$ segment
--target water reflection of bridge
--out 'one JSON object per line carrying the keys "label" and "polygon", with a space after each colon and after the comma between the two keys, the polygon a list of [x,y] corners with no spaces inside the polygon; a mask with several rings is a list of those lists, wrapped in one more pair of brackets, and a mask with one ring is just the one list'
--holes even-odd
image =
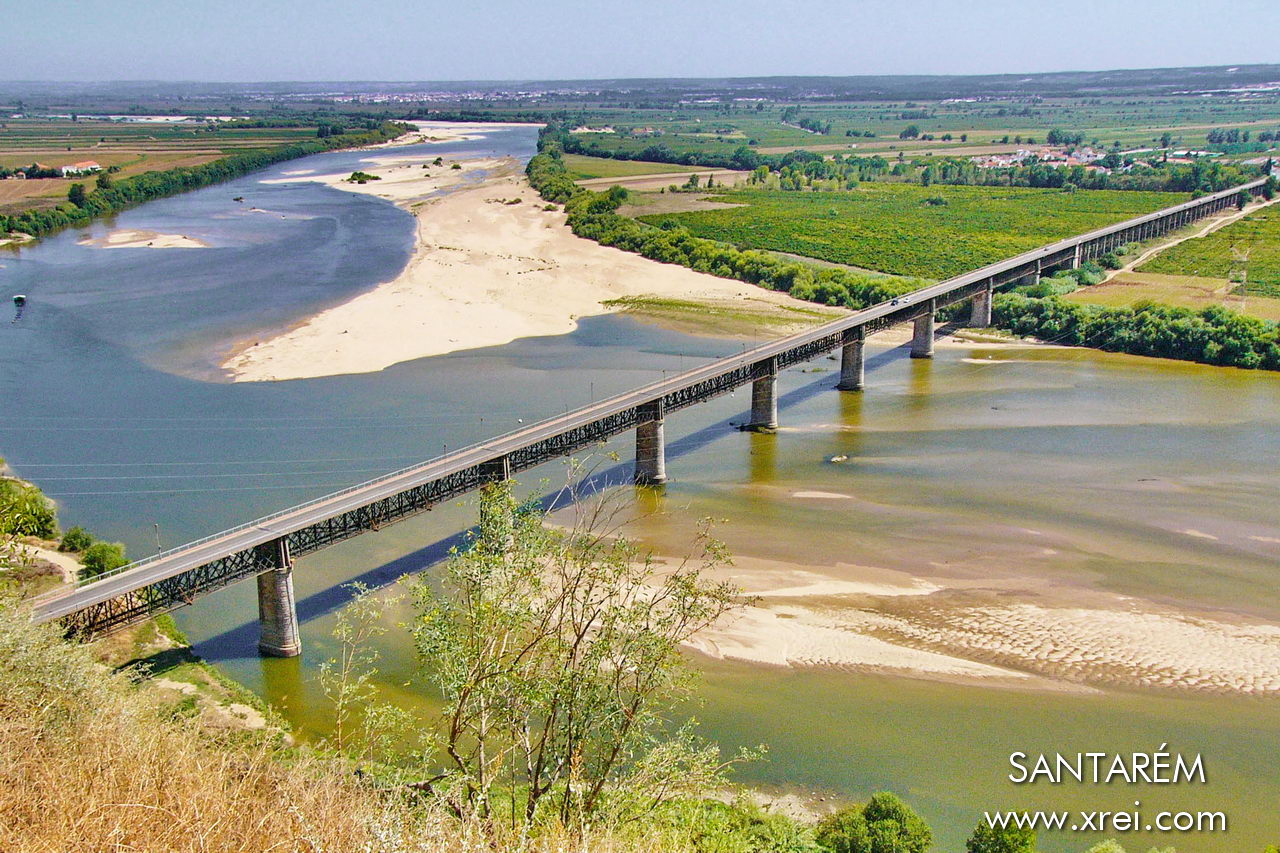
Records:
{"label": "water reflection of bridge", "polygon": [[262,653],[289,657],[300,651],[292,578],[292,559],[425,511],[439,503],[634,429],[636,433],[635,482],[653,486],[666,481],[664,422],[668,414],[750,384],[753,404],[743,429],[768,432],[777,426],[776,380],[779,370],[840,349],[843,358],[838,390],[861,391],[864,372],[863,345],[867,336],[896,325],[913,322],[912,358],[928,358],[932,354],[936,312],[946,306],[969,301],[971,326],[990,326],[992,291],[1005,284],[1033,280],[1046,270],[1079,266],[1124,244],[1156,237],[1237,204],[1241,193],[1260,194],[1262,180],[1048,245],[930,286],[828,323],[454,452],[141,560],[71,590],[58,590],[36,599],[35,618],[40,621],[62,620],[70,632],[86,636],[105,634],[193,602],[196,598],[249,576],[257,576]]}

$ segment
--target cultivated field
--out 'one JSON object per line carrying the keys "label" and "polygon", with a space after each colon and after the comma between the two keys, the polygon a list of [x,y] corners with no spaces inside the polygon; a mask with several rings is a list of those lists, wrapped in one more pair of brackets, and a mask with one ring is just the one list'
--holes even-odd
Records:
{"label": "cultivated field", "polygon": [[[267,148],[315,137],[315,128],[248,128],[191,122],[170,124],[85,120],[6,119],[0,122],[0,167],[14,168],[38,164],[51,168],[92,159],[104,168],[117,167],[119,177],[205,163],[233,153]],[[0,180],[0,213],[53,206],[66,199],[70,184],[95,180],[93,176],[69,179]]]}
{"label": "cultivated field", "polygon": [[954,275],[1053,241],[1183,201],[1181,194],[1115,191],[1076,191],[1016,188],[866,183],[849,192],[730,191],[712,197],[714,201],[738,204],[733,208],[641,216],[649,224],[675,223],[698,235],[742,246],[779,251],[896,274],[940,278]]}
{"label": "cultivated field", "polygon": [[603,179],[662,174],[678,171],[689,173],[704,171],[705,167],[694,166],[686,167],[674,167],[669,163],[654,163],[642,161],[631,161],[566,154],[563,161],[571,176],[576,180]]}
{"label": "cultivated field", "polygon": [[1280,213],[1272,207],[1246,217],[1207,236],[1183,242],[1156,256],[1139,268],[1142,273],[1159,273],[1177,276],[1198,276],[1225,281],[1244,272],[1249,293],[1280,299]]}
{"label": "cultivated field", "polygon": [[1082,288],[1065,296],[1068,301],[1117,307],[1128,306],[1147,301],[1199,310],[1213,306],[1219,306],[1264,319],[1276,321],[1280,320],[1280,300],[1250,293],[1241,294],[1238,287],[1223,279],[1148,273],[1122,273],[1104,283]]}

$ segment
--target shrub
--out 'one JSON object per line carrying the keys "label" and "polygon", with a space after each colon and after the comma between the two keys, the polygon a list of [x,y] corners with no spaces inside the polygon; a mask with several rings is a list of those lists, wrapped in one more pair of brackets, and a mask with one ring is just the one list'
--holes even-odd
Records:
{"label": "shrub", "polygon": [[128,563],[125,553],[124,545],[120,543],[96,542],[88,547],[83,553],[81,560],[86,577],[94,577],[121,567]]}
{"label": "shrub", "polygon": [[833,853],[923,853],[931,847],[933,840],[931,831],[922,818],[893,793],[883,792],[874,795],[865,805],[848,807],[825,818],[818,825],[816,836],[819,844]]}
{"label": "shrub", "polygon": [[1034,829],[1013,827],[991,827],[984,819],[978,825],[965,844],[965,853],[1035,853],[1036,835]]}
{"label": "shrub", "polygon": [[79,526],[74,526],[65,532],[59,544],[58,551],[71,552],[82,552],[89,548],[94,542],[93,536]]}
{"label": "shrub", "polygon": [[18,480],[10,479],[0,479],[0,535],[33,536],[48,539],[57,537],[57,521],[55,508],[51,501],[36,487]]}

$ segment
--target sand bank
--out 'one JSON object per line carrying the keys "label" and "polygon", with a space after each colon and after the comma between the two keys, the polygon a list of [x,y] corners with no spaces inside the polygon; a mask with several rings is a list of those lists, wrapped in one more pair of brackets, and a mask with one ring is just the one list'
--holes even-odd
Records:
{"label": "sand bank", "polygon": [[403,361],[462,350],[505,344],[522,337],[565,334],[576,328],[578,318],[624,310],[625,305],[604,303],[632,297],[676,298],[712,308],[775,308],[798,328],[818,320],[812,305],[746,284],[659,263],[573,236],[561,211],[547,208],[527,184],[515,160],[446,161],[437,167],[432,157],[387,154],[361,169],[380,178],[363,184],[351,183],[348,174],[290,176],[278,181],[316,181],[385,198],[416,214],[417,241],[413,256],[399,277],[351,300],[327,310],[270,339],[244,342],[222,364],[234,381],[256,381],[373,372]]}
{"label": "sand bank", "polygon": [[84,237],[79,240],[77,244],[99,248],[207,248],[211,245],[201,240],[184,235],[159,233],[154,231],[131,229],[117,229],[99,237]]}
{"label": "sand bank", "polygon": [[903,571],[856,565],[807,566],[753,558],[735,558],[735,565],[717,570],[715,579],[731,581],[743,587],[747,605],[731,619],[697,637],[690,647],[713,657],[773,666],[816,667],[1018,689],[1087,692],[1113,687],[1259,696],[1280,696],[1280,627],[1227,613],[1182,610],[1129,596],[1056,583],[1040,576],[985,578],[922,578]]}

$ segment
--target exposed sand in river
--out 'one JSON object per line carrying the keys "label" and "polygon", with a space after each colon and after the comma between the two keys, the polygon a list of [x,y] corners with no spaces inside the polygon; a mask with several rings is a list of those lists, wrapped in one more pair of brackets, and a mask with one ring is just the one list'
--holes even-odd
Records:
{"label": "exposed sand in river", "polygon": [[174,248],[207,248],[211,245],[199,239],[177,234],[166,234],[153,231],[132,229],[116,229],[100,237],[85,237],[78,240],[79,244],[100,248],[157,248],[161,249]]}
{"label": "exposed sand in river", "polygon": [[1043,577],[921,578],[902,571],[862,566],[804,566],[750,558],[735,558],[735,565],[718,570],[715,577],[742,585],[749,603],[739,614],[698,637],[690,646],[713,657],[777,666],[828,668],[1024,689],[1086,692],[1115,687],[1280,697],[1280,627],[1226,613],[1184,611],[1129,596],[1072,586],[1059,586]]}
{"label": "exposed sand in river", "polygon": [[399,277],[345,303],[329,309],[272,338],[242,343],[222,364],[234,381],[291,379],[377,371],[403,361],[467,349],[505,344],[522,337],[564,334],[575,330],[578,318],[623,310],[603,303],[617,298],[645,296],[693,301],[711,308],[803,308],[812,319],[814,306],[754,286],[659,263],[573,236],[560,210],[549,210],[527,184],[515,160],[468,160],[421,168],[435,158],[387,153],[361,169],[381,179],[363,184],[350,183],[348,174],[297,174],[279,181],[321,181],[334,187],[386,197],[417,216],[417,240],[413,256]]}

